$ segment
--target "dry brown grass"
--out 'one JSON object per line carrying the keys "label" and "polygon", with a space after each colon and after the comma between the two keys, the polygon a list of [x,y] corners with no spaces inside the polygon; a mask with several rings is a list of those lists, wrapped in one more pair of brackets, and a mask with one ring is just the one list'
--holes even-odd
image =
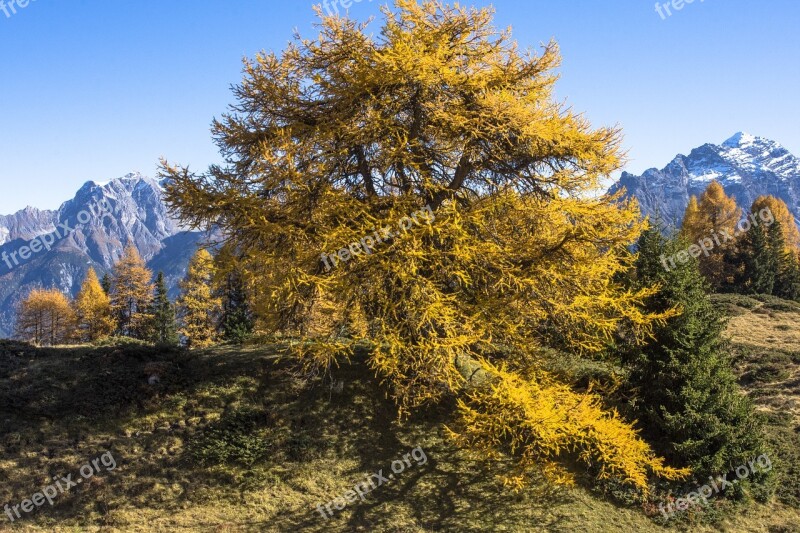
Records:
{"label": "dry brown grass", "polygon": [[[654,523],[639,507],[623,507],[584,488],[556,489],[537,484],[520,494],[509,494],[494,477],[495,465],[468,459],[441,435],[442,413],[430,412],[403,425],[396,424],[392,404],[359,366],[343,367],[336,376],[346,384],[340,394],[327,387],[299,383],[275,364],[269,348],[211,350],[188,360],[167,355],[81,349],[52,351],[0,377],[0,405],[10,397],[21,399],[17,410],[0,412],[0,478],[0,502],[19,502],[45,484],[47,471],[71,472],[101,451],[112,450],[118,463],[117,471],[99,476],[103,481],[62,497],[56,504],[12,526],[0,522],[0,531],[97,532],[379,532],[396,533],[504,531],[508,532],[607,533],[623,531],[650,533],[671,531]],[[269,456],[252,465],[198,465],[190,453],[192,439],[245,405],[264,408],[273,413],[274,431],[290,431],[290,439],[277,438]],[[367,501],[349,506],[326,522],[314,508],[351,488],[356,483],[416,446],[424,448],[429,464],[408,469],[393,484],[377,489]],[[790,533],[789,524],[800,524],[798,510],[775,504],[751,507],[717,527],[692,525],[691,531]],[[172,362],[158,387],[148,387],[142,369],[153,360]],[[308,437],[314,446],[303,446]]]}
{"label": "dry brown grass", "polygon": [[742,377],[746,390],[755,401],[758,408],[765,413],[789,415],[795,424],[800,425],[800,310],[791,303],[762,297],[765,301],[747,298],[746,304],[749,309],[736,306],[736,311],[729,321],[725,335],[732,343],[737,357],[737,371]]}
{"label": "dry brown grass", "polygon": [[745,314],[731,318],[726,331],[726,336],[738,344],[765,349],[800,353],[800,315],[796,312],[774,311],[761,306],[754,311],[750,311]]}

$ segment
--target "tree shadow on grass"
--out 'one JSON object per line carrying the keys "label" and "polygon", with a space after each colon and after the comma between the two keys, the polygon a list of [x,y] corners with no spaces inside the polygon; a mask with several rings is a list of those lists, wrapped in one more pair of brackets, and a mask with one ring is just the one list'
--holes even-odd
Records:
{"label": "tree shadow on grass", "polygon": [[[40,488],[47,475],[66,475],[105,451],[112,451],[121,468],[71,493],[30,519],[49,525],[53,520],[79,525],[114,525],[121,511],[129,521],[138,509],[155,510],[167,521],[172,513],[196,506],[235,508],[270,486],[290,489],[291,497],[278,496],[277,508],[262,512],[270,520],[258,522],[258,511],[235,519],[236,531],[484,531],[496,524],[547,523],[558,530],[559,515],[548,510],[572,500],[565,492],[555,492],[539,497],[529,491],[514,496],[496,482],[497,464],[469,459],[444,437],[442,427],[451,420],[452,404],[425,408],[400,425],[395,404],[362,359],[340,365],[332,377],[342,390],[321,379],[307,384],[296,378],[291,364],[276,361],[276,347],[253,348],[223,347],[198,354],[144,347],[113,347],[40,350],[19,358],[0,379],[0,418],[3,452],[15,469],[0,469],[9,479],[0,489],[0,501],[18,502]],[[428,462],[412,465],[326,521],[314,507],[344,494],[320,494],[319,486],[351,487],[381,470],[387,478],[392,464],[419,446]],[[159,384],[148,386],[145,368],[153,362],[162,363]],[[207,517],[196,517],[194,526],[213,529],[220,515],[212,511]],[[221,464],[199,464],[198,456],[218,460]],[[324,468],[331,472],[309,472],[305,465]],[[198,442],[211,453],[197,455]],[[22,437],[14,443],[5,442],[11,434]]]}
{"label": "tree shadow on grass", "polygon": [[[331,393],[328,386],[305,388],[288,405],[290,416],[305,421],[298,431],[312,431],[324,439],[329,449],[346,450],[355,466],[340,474],[351,488],[377,473],[388,479],[394,461],[401,460],[415,448],[420,448],[427,460],[422,464],[411,456],[402,472],[394,473],[393,479],[374,488],[363,500],[358,499],[339,512],[332,507],[335,516],[326,520],[313,505],[303,512],[282,515],[281,527],[308,531],[417,531],[421,528],[432,531],[485,531],[487,525],[496,522],[499,508],[505,515],[503,521],[523,520],[533,506],[543,509],[549,506],[565,504],[572,500],[563,492],[557,491],[533,502],[503,490],[495,479],[496,463],[470,460],[443,436],[443,425],[449,422],[453,406],[444,404],[423,409],[401,425],[397,420],[397,408],[384,389],[362,363],[342,364],[334,373],[333,381],[345,383],[340,394]],[[318,503],[324,505],[345,495],[345,490],[341,493],[327,494]],[[509,501],[517,501],[516,505],[509,506]],[[552,523],[558,523],[558,518],[553,516]]]}

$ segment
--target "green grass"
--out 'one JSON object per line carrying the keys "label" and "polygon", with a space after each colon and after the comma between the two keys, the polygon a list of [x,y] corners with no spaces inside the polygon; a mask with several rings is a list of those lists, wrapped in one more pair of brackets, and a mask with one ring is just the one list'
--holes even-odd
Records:
{"label": "green grass", "polygon": [[[447,531],[653,532],[668,531],[646,515],[657,510],[625,505],[583,486],[571,489],[536,485],[519,494],[508,493],[495,478],[500,465],[468,457],[444,438],[443,425],[449,423],[448,408],[430,409],[401,424],[397,420],[395,407],[364,365],[358,362],[335,369],[333,379],[343,384],[340,390],[325,379],[301,380],[287,363],[276,360],[277,347],[222,348],[196,353],[158,349],[134,344],[38,350],[3,341],[0,350],[0,502],[18,503],[47,485],[54,476],[77,472],[80,466],[110,450],[118,468],[99,475],[14,524],[0,522],[0,531],[315,531],[414,532]],[[410,467],[389,484],[375,489],[365,501],[350,505],[326,522],[314,508],[344,494],[367,475],[376,473],[418,446],[425,451],[428,463]],[[755,506],[712,527],[682,524],[694,531],[793,531],[781,528],[800,521],[800,515],[783,503]],[[603,381],[616,371],[604,363],[551,359],[552,366],[578,387],[593,379]],[[779,446],[795,445],[792,433],[775,434]],[[149,386],[147,377],[156,371],[160,381]]]}

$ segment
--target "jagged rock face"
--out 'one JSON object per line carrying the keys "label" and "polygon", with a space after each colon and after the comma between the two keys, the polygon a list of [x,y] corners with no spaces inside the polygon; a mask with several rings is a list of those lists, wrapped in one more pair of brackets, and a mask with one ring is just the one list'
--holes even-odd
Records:
{"label": "jagged rock face", "polygon": [[[163,201],[161,184],[139,174],[130,174],[106,183],[87,182],[79,189],[74,198],[66,202],[56,211],[40,211],[31,207],[9,216],[0,216],[0,338],[12,335],[17,303],[32,289],[38,287],[54,287],[72,295],[76,294],[89,268],[94,267],[100,277],[111,269],[128,244],[133,244],[152,270],[163,270],[173,297],[197,244],[205,238],[202,233],[188,231],[170,216]],[[30,249],[23,254],[25,247]]]}
{"label": "jagged rock face", "polygon": [[623,186],[629,196],[637,197],[643,213],[662,223],[666,228],[679,227],[690,196],[701,194],[712,180],[718,181],[729,195],[733,196],[740,207],[746,210],[759,195],[773,195],[785,201],[797,219],[800,212],[800,160],[775,141],[742,133],[738,133],[720,145],[706,144],[693,150],[688,156],[679,155],[662,170],[651,168],[638,177],[624,171],[619,181],[609,190],[614,193]]}
{"label": "jagged rock face", "polygon": [[27,240],[36,236],[42,233],[53,231],[55,228],[57,213],[54,211],[41,211],[32,207],[28,207],[23,210],[13,215],[7,216],[0,215],[0,245],[16,239],[22,239]]}

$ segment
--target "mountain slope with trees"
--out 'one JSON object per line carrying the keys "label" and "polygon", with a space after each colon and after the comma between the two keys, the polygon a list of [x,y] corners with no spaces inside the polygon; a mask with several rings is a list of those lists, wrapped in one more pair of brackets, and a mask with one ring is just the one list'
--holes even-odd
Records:
{"label": "mountain slope with trees", "polygon": [[660,223],[666,230],[679,227],[691,195],[697,196],[713,181],[720,183],[728,195],[732,196],[739,205],[750,206],[758,196],[769,195],[776,196],[787,204],[795,218],[800,218],[800,159],[776,141],[740,132],[719,145],[710,143],[694,149],[687,155],[679,154],[664,169],[651,168],[638,177],[625,171],[608,192],[614,193],[624,189],[627,196],[637,199],[644,213]]}
{"label": "mountain slope with trees", "polygon": [[[76,296],[89,270],[93,269],[100,279],[110,271],[128,245],[133,245],[153,271],[163,271],[172,299],[177,295],[179,281],[185,273],[189,260],[199,244],[207,238],[204,234],[184,228],[169,214],[163,199],[163,184],[139,174],[131,174],[105,183],[88,182],[78,190],[74,198],[64,203],[57,211],[42,211],[30,208],[10,216],[0,216],[0,255],[9,261],[0,260],[0,338],[13,335],[16,310],[19,303],[33,288],[55,288],[69,296]],[[52,238],[53,244],[24,260],[19,254],[33,239]]]}

